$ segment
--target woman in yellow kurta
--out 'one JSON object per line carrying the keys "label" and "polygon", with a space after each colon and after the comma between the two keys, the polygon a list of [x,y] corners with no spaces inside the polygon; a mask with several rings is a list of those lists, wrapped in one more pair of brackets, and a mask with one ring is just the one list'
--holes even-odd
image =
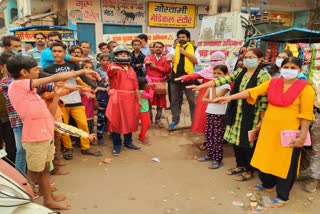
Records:
{"label": "woman in yellow kurta", "polygon": [[[272,202],[272,205],[278,207],[284,205],[289,199],[289,194],[295,179],[298,170],[300,153],[307,135],[310,122],[314,120],[313,107],[315,93],[311,85],[306,80],[298,80],[297,76],[301,69],[302,64],[301,60],[295,57],[290,57],[283,61],[280,71],[282,78],[276,78],[268,81],[254,88],[249,89],[234,95],[227,97],[216,98],[216,102],[225,103],[231,100],[242,99],[246,98],[249,103],[254,103],[260,95],[267,94],[269,103],[262,122],[261,128],[255,150],[251,163],[252,166],[260,170],[260,179],[263,185],[256,185],[255,188],[262,190],[270,190],[276,186],[277,196]],[[292,141],[290,147],[286,147],[282,146],[280,133],[285,130],[300,130],[300,134],[296,139]]]}

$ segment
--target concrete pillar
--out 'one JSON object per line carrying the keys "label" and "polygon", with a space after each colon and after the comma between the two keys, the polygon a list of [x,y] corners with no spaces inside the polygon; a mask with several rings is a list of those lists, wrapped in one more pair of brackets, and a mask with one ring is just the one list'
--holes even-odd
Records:
{"label": "concrete pillar", "polygon": [[210,16],[217,14],[218,12],[218,8],[219,0],[209,0],[209,8],[208,15],[212,15]]}
{"label": "concrete pillar", "polygon": [[99,52],[99,48],[98,47],[99,43],[103,42],[103,23],[101,22],[96,22],[95,25],[95,35],[96,45],[95,49],[97,54]]}
{"label": "concrete pillar", "polygon": [[231,0],[231,3],[230,12],[240,12],[241,10],[242,4],[242,0]]}

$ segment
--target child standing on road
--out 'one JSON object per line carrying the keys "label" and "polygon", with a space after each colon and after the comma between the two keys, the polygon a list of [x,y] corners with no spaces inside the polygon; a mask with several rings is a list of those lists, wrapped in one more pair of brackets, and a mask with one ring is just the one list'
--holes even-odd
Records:
{"label": "child standing on road", "polygon": [[110,81],[111,90],[109,92],[109,96],[110,100],[108,104],[106,113],[109,123],[108,127],[112,135],[113,144],[114,146],[112,151],[113,155],[119,155],[121,151],[122,142],[120,134],[124,134],[124,146],[129,149],[136,150],[140,150],[140,148],[132,143],[132,132],[135,132],[138,128],[140,101],[140,97],[138,89],[138,83],[136,75],[133,69],[130,65],[129,49],[124,45],[119,45],[113,50],[114,58],[114,62],[109,65],[107,71]]}
{"label": "child standing on road", "polygon": [[64,196],[57,197],[52,194],[49,180],[50,172],[50,163],[53,159],[55,148],[53,143],[54,135],[54,120],[51,114],[54,114],[59,101],[59,95],[58,91],[53,99],[54,104],[48,109],[45,103],[37,93],[35,88],[42,84],[66,80],[84,74],[92,74],[92,71],[83,71],[85,70],[76,71],[60,74],[56,74],[46,78],[38,79],[39,73],[39,69],[36,61],[30,57],[24,56],[11,56],[6,65],[9,72],[15,80],[9,85],[8,95],[14,108],[20,117],[23,123],[22,136],[22,144],[26,152],[26,156],[28,168],[28,175],[32,181],[38,181],[40,189],[44,198],[44,205],[52,209],[58,209],[63,210],[71,208],[66,204],[61,204],[56,202],[59,201],[64,200]]}
{"label": "child standing on road", "polygon": [[[205,140],[207,143],[207,155],[198,159],[202,162],[205,161],[212,161],[208,169],[217,169],[224,165],[222,161],[223,157],[223,149],[224,139],[223,139],[225,128],[225,118],[224,118],[227,106],[227,104],[221,104],[213,103],[213,99],[216,97],[229,96],[230,86],[229,84],[225,84],[216,88],[209,88],[206,92],[202,100],[204,102],[208,103],[206,110],[207,115],[205,133]],[[214,67],[213,73],[213,77],[216,78],[223,76],[228,73],[228,68],[224,65],[218,65]]]}
{"label": "child standing on road", "polygon": [[98,144],[103,146],[104,142],[103,135],[106,129],[107,125],[106,110],[108,103],[109,100],[108,91],[110,88],[109,78],[107,74],[107,67],[109,63],[110,65],[110,58],[109,54],[101,53],[98,58],[100,66],[100,67],[96,69],[97,73],[99,74],[101,79],[98,83],[98,87],[102,89],[103,90],[100,90],[96,91],[96,97],[98,102],[97,121],[97,132]]}
{"label": "child standing on road", "polygon": [[[93,97],[94,95],[90,93],[83,93],[85,94],[81,94],[81,98],[83,105],[84,105],[87,118],[88,127],[89,129],[89,134],[94,133],[94,106],[95,98]],[[93,63],[91,62],[83,62],[81,65],[81,69],[92,70],[93,70]],[[91,87],[85,84],[86,86],[90,88]]]}
{"label": "child standing on road", "polygon": [[154,91],[146,85],[148,85],[148,83],[147,79],[143,77],[139,77],[138,79],[139,87],[140,98],[141,106],[140,111],[141,131],[140,129],[139,139],[142,143],[143,144],[147,145],[151,145],[151,142],[146,137],[146,133],[149,128],[150,128],[151,122],[149,111],[149,100],[153,99]]}

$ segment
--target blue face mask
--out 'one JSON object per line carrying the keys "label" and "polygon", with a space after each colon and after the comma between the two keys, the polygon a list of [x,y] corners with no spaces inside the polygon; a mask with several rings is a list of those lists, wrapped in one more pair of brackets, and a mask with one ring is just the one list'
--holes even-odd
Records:
{"label": "blue face mask", "polygon": [[20,51],[12,50],[11,52],[15,55],[20,56],[18,55],[22,55],[22,51]]}
{"label": "blue face mask", "polygon": [[257,59],[258,58],[252,58],[250,59],[244,59],[243,62],[244,66],[249,69],[258,67],[259,63]]}

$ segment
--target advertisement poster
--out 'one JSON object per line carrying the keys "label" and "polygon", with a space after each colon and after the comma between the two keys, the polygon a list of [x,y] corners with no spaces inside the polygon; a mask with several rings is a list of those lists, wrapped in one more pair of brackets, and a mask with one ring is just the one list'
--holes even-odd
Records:
{"label": "advertisement poster", "polygon": [[198,50],[200,55],[201,63],[200,67],[207,67],[209,64],[210,57],[213,52],[219,51],[223,52],[226,56],[226,60],[232,70],[234,67],[238,58],[239,51],[243,44],[243,40],[222,39],[222,40],[203,41],[199,41],[197,44]]}
{"label": "advertisement poster", "polygon": [[241,20],[244,19],[248,19],[248,14],[244,14],[239,12],[231,12],[229,13],[222,13],[217,15],[211,16],[207,16],[203,17],[200,33],[200,36],[199,40],[203,41],[219,39],[244,39],[245,28],[243,27],[242,26]]}
{"label": "advertisement poster", "polygon": [[68,0],[68,13],[69,19],[73,22],[91,22],[89,23],[95,22],[99,22],[100,20],[100,1],[90,0]]}
{"label": "advertisement poster", "polygon": [[186,28],[194,28],[195,26],[196,10],[196,6],[195,5],[183,4],[176,4],[156,2],[149,2],[148,13],[148,26],[161,27]]}
{"label": "advertisement poster", "polygon": [[126,1],[122,0],[102,0],[102,19],[104,23],[113,24],[118,24],[139,25],[143,25],[145,18],[145,4],[143,0],[128,0]]}
{"label": "advertisement poster", "polygon": [[[169,52],[169,47],[171,47],[176,37],[177,36],[173,33],[161,33],[157,34],[151,33],[147,33],[148,39],[148,43],[154,42],[158,41],[163,43],[165,47],[164,54]],[[104,35],[103,36],[103,41],[106,42],[115,41],[119,44],[124,44],[130,49],[132,49],[131,45],[131,41],[136,38],[138,34],[106,34]]]}
{"label": "advertisement poster", "polygon": [[[129,46],[131,46],[131,41],[136,38],[138,34],[135,34],[130,33],[126,34],[107,34],[103,35],[103,41],[106,42],[115,41],[119,44],[125,44]],[[173,42],[176,37],[174,33],[161,33],[157,34],[153,33],[146,34],[148,37],[148,43],[154,42],[158,41],[163,43],[166,46],[172,46]]]}

